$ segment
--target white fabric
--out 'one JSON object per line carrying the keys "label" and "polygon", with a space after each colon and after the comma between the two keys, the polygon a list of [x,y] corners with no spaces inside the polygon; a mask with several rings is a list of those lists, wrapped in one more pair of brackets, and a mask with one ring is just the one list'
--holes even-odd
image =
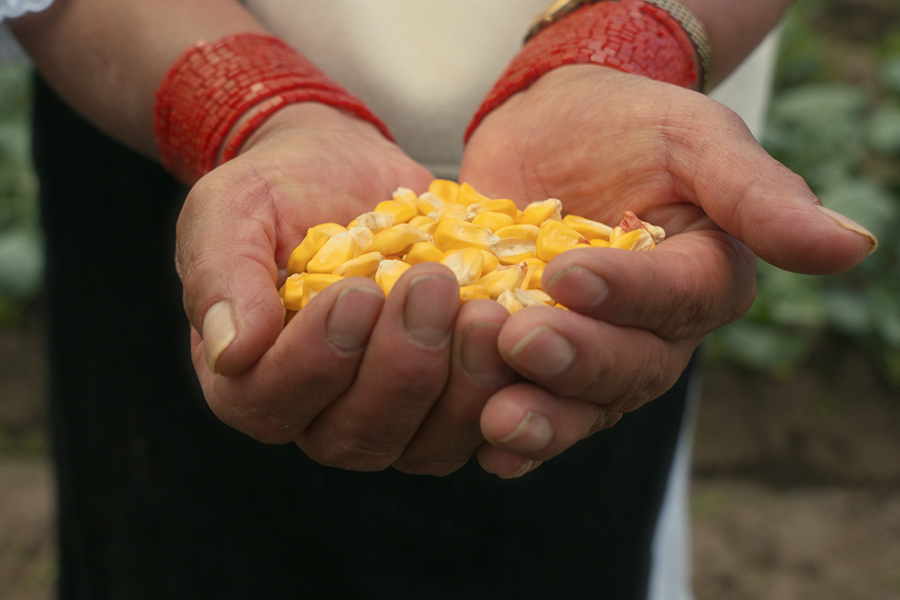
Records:
{"label": "white fabric", "polygon": [[37,12],[46,9],[54,0],[0,0],[0,22],[5,18],[13,18],[21,16],[27,12]]}

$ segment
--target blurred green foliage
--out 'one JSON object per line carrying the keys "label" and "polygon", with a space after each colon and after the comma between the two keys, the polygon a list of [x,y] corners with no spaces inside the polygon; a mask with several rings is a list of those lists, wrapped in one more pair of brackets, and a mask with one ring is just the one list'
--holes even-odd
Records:
{"label": "blurred green foliage", "polygon": [[22,309],[40,293],[43,269],[43,257],[40,225],[36,199],[37,183],[31,163],[29,121],[30,70],[28,66],[20,62],[6,63],[0,62],[0,325],[16,320]]}
{"label": "blurred green foliage", "polygon": [[774,90],[763,145],[775,157],[804,177],[824,205],[847,215],[872,231],[880,240],[879,250],[853,271],[837,276],[815,277],[788,273],[760,263],[757,302],[743,319],[711,336],[708,357],[779,377],[788,377],[826,343],[855,344],[867,351],[887,381],[900,387],[900,166],[900,26],[900,3],[895,0],[808,0],[795,5],[784,24]]}

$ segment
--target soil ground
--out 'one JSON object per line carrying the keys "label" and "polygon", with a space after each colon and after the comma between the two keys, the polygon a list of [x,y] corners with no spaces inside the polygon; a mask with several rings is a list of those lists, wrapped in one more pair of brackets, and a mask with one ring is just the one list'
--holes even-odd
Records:
{"label": "soil ground", "polygon": [[[708,368],[697,424],[692,491],[694,584],[697,600],[897,600],[900,596],[900,435],[900,393],[883,386],[862,357],[850,349],[831,356],[828,381],[812,367],[781,383],[720,367]],[[46,449],[43,376],[44,368],[39,312],[33,312],[18,326],[0,330],[0,600],[51,600],[55,575],[53,526],[55,512],[51,466]]]}

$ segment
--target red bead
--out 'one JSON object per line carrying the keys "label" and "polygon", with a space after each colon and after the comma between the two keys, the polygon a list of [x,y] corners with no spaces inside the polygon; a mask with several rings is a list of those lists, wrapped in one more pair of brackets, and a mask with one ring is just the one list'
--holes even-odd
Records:
{"label": "red bead", "polygon": [[[333,81],[297,52],[277,38],[255,34],[238,34],[211,44],[205,41],[198,42],[185,51],[172,65],[157,93],[154,111],[154,132],[164,166],[181,181],[190,185],[223,161],[236,156],[245,140],[266,118],[287,104],[304,101],[320,102],[349,112],[372,123],[389,139],[394,140],[385,125],[357,98]],[[234,127],[245,115],[250,115],[235,132]]]}
{"label": "red bead", "polygon": [[699,75],[690,38],[676,19],[663,9],[640,0],[621,0],[617,2],[600,2],[585,6],[569,14],[531,38],[502,74],[476,112],[465,133],[464,141],[468,141],[475,129],[486,116],[511,96],[526,89],[542,75],[560,66],[588,62],[684,87],[692,88],[696,85]]}

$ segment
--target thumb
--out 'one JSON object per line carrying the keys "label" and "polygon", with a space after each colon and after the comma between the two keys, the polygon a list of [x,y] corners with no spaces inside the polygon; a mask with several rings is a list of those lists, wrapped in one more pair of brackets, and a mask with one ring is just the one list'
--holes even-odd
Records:
{"label": "thumb", "polygon": [[874,235],[862,226],[843,215],[822,206],[803,179],[770,156],[754,139],[741,121],[744,135],[722,135],[719,143],[704,143],[696,137],[691,138],[693,147],[683,145],[672,157],[676,176],[694,193],[694,199],[718,226],[744,242],[759,258],[788,271],[810,274],[836,274],[853,268],[876,249],[877,241]]}
{"label": "thumb", "polygon": [[230,376],[241,373],[257,362],[274,343],[284,325],[284,310],[276,288],[278,275],[272,242],[275,238],[271,221],[254,213],[248,202],[230,202],[217,197],[214,187],[201,180],[191,192],[179,217],[177,229],[176,266],[183,285],[183,300],[186,314],[194,329],[200,334],[207,364],[212,372]]}

